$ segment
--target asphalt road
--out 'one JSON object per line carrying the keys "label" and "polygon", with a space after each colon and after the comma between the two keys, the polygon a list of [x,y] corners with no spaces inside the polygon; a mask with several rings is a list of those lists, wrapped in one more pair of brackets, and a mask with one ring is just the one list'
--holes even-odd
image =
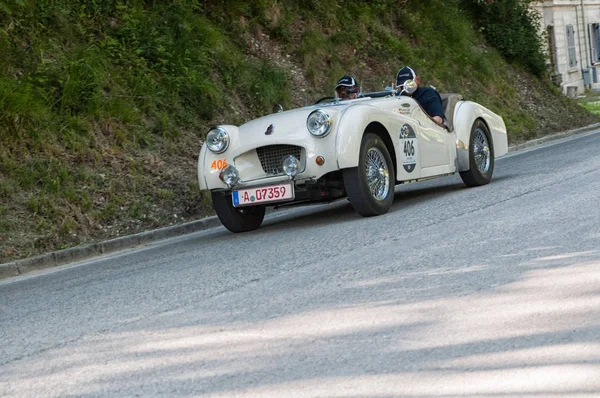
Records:
{"label": "asphalt road", "polygon": [[330,397],[413,397],[600,396],[600,133],[593,133],[511,154],[497,161],[493,183],[483,187],[467,189],[457,176],[398,187],[392,212],[371,219],[357,216],[346,201],[271,214],[259,231],[235,235],[220,227],[138,249],[0,282],[0,396],[31,397],[99,396]]}

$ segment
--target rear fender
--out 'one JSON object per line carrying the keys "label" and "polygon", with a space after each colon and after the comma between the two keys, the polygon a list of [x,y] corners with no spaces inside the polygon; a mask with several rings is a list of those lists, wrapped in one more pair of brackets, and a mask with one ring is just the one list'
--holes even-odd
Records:
{"label": "rear fender", "polygon": [[470,169],[469,160],[469,150],[471,130],[475,120],[480,119],[486,124],[491,135],[492,142],[490,144],[494,150],[495,158],[506,154],[508,150],[507,135],[505,123],[501,117],[488,109],[476,103],[469,101],[461,101],[456,105],[454,116],[454,127],[457,137],[456,145],[458,166],[458,171],[466,171]]}

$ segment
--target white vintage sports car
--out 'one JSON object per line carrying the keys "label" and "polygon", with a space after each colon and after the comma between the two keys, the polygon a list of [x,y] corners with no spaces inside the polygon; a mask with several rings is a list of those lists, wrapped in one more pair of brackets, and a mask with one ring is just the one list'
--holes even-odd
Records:
{"label": "white vintage sports car", "polygon": [[[479,104],[464,100],[457,94],[442,94],[447,129],[439,126],[423,110],[415,100],[396,91],[365,93],[358,99],[342,101],[330,97],[319,100],[315,105],[271,114],[248,122],[240,126],[220,125],[209,131],[199,155],[198,172],[200,187],[211,191],[214,210],[224,226],[232,232],[242,232],[257,229],[263,221],[266,206],[278,207],[310,203],[324,203],[347,197],[354,209],[363,217],[387,213],[394,201],[394,185],[458,173],[467,186],[479,186],[489,183],[494,170],[494,159],[505,154],[508,149],[506,127],[502,118]],[[412,82],[407,81],[402,91],[417,89]]]}

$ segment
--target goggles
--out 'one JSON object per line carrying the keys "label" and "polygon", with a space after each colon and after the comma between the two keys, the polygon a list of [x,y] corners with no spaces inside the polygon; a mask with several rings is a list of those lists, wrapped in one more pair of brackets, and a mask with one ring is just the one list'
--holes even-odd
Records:
{"label": "goggles", "polygon": [[344,92],[347,94],[352,94],[357,93],[359,92],[359,88],[355,86],[351,87],[347,86],[340,86],[335,90],[338,92]]}

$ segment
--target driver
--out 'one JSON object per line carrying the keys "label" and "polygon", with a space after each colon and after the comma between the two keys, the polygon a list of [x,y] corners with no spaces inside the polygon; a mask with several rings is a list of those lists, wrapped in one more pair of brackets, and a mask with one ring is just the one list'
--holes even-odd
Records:
{"label": "driver", "polygon": [[412,96],[421,106],[430,117],[439,125],[444,126],[444,116],[441,97],[435,89],[431,87],[420,87],[421,77],[417,75],[413,68],[405,66],[398,71],[396,79],[396,87],[402,87],[407,80],[412,80],[418,85],[417,90],[410,94],[406,92],[401,93],[404,95]]}
{"label": "driver", "polygon": [[356,79],[352,76],[346,75],[339,79],[335,88],[336,94],[341,100],[355,99],[359,96],[360,92],[360,88],[358,87]]}

